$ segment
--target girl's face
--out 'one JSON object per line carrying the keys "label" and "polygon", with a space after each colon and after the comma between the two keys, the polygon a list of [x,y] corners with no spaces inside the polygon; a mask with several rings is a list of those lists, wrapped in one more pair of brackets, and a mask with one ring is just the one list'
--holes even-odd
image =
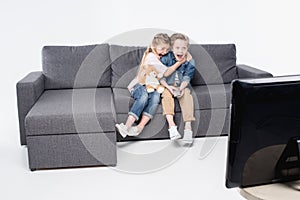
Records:
{"label": "girl's face", "polygon": [[170,48],[170,45],[166,43],[162,43],[158,45],[155,47],[156,52],[159,57],[161,57],[169,52]]}

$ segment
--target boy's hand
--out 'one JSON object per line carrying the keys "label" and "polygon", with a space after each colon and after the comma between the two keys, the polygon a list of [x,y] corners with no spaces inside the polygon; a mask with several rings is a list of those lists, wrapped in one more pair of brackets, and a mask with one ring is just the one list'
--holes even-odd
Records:
{"label": "boy's hand", "polygon": [[168,86],[167,89],[172,93],[170,94],[174,95],[174,92],[178,90],[178,88],[173,86]]}
{"label": "boy's hand", "polygon": [[180,91],[180,95],[177,97],[180,98],[184,95],[185,91],[185,89],[181,90]]}
{"label": "boy's hand", "polygon": [[179,89],[181,92],[183,90],[187,87],[189,83],[185,81],[183,81],[180,86]]}

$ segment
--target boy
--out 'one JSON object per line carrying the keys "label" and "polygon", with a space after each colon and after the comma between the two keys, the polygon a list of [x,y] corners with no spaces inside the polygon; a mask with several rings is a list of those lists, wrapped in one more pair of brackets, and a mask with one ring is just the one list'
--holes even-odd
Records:
{"label": "boy", "polygon": [[168,129],[171,141],[172,140],[178,139],[182,136],[178,132],[177,127],[174,121],[174,107],[175,109],[174,100],[174,96],[178,99],[185,124],[183,141],[190,143],[194,142],[193,141],[193,134],[191,126],[191,122],[195,120],[194,113],[194,107],[193,98],[191,94],[191,90],[188,88],[190,81],[194,74],[195,68],[194,60],[193,60],[188,52],[189,42],[189,38],[181,33],[176,33],[171,36],[171,51],[160,59],[162,63],[167,66],[171,66],[179,60],[180,60],[187,55],[187,62],[183,63],[180,67],[167,78],[163,77],[161,80],[161,84],[166,87],[166,88],[162,94],[162,104],[164,115],[165,115],[169,125],[169,129]]}

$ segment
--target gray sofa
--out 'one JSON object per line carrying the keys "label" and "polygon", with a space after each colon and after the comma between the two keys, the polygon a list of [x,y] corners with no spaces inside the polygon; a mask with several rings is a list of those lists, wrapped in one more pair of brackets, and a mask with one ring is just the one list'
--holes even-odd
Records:
{"label": "gray sofa", "polygon": [[[138,47],[100,44],[98,45],[76,46],[45,46],[42,51],[42,64],[43,70],[39,72],[32,72],[17,83],[17,95],[21,145],[27,145],[28,150],[29,166],[31,170],[55,168],[95,166],[107,165],[112,166],[117,164],[116,151],[116,142],[135,140],[158,139],[168,139],[167,125],[160,105],[154,118],[145,128],[141,136],[122,138],[115,130],[115,123],[125,122],[129,109],[133,102],[127,89],[128,84],[135,74],[146,47]],[[191,44],[190,51],[196,63],[196,70],[192,82],[196,121],[192,123],[195,137],[228,135],[229,109],[231,88],[230,84],[233,79],[243,78],[270,77],[271,74],[249,66],[236,64],[236,49],[234,44],[206,45]],[[182,133],[183,125],[179,105],[176,101],[175,112],[175,120]]]}

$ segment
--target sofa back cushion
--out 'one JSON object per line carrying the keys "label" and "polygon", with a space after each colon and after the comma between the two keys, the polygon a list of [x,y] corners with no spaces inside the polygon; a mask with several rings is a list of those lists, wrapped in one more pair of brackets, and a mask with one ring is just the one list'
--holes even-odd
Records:
{"label": "sofa back cushion", "polygon": [[236,63],[236,49],[234,44],[213,44],[207,45],[191,44],[189,50],[192,56],[195,60],[195,68],[196,68],[194,76],[191,82],[192,85],[219,84],[222,83],[230,83],[234,79],[238,78],[237,74]]}
{"label": "sofa back cushion", "polygon": [[117,88],[127,88],[128,85],[132,79],[136,76],[138,68],[142,59],[144,53],[147,47],[120,46],[118,45],[110,45],[110,51],[109,49],[111,61],[112,77],[112,87]]}
{"label": "sofa back cushion", "polygon": [[111,86],[111,70],[110,66],[109,45],[107,44],[101,44],[99,45],[73,46],[47,46],[43,47],[42,52],[42,56],[43,72],[45,76],[45,89],[63,89],[72,88],[107,87]]}

